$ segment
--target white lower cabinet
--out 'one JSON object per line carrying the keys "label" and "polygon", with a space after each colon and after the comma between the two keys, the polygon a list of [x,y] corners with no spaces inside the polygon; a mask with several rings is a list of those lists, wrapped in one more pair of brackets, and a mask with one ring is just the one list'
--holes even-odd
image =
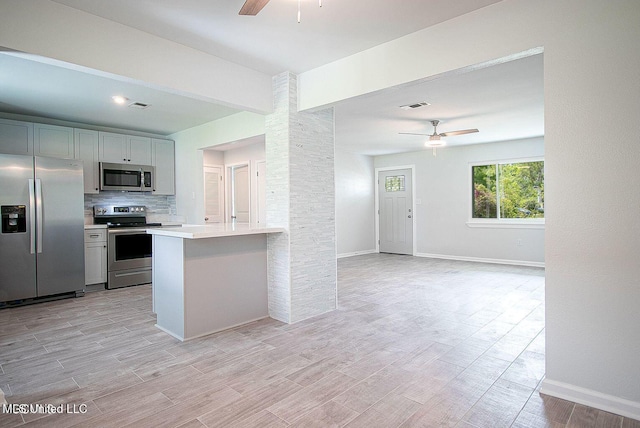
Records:
{"label": "white lower cabinet", "polygon": [[107,282],[107,229],[85,229],[85,285],[99,284]]}

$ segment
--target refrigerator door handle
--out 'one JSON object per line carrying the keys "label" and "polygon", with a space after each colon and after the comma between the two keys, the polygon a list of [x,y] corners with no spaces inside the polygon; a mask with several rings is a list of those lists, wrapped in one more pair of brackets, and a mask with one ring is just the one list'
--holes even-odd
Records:
{"label": "refrigerator door handle", "polygon": [[36,213],[35,209],[34,179],[28,179],[29,185],[29,208],[30,230],[30,254],[35,254],[36,248]]}
{"label": "refrigerator door handle", "polygon": [[42,195],[42,187],[40,179],[35,179],[36,212],[37,229],[36,236],[36,245],[37,253],[42,253],[42,248],[43,222],[43,218]]}

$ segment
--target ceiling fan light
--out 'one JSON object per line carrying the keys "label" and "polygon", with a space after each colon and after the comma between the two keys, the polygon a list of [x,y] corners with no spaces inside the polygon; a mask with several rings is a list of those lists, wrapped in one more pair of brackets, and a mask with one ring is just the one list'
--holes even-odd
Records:
{"label": "ceiling fan light", "polygon": [[441,139],[440,135],[431,135],[427,141],[425,142],[425,146],[428,147],[441,147],[446,145],[446,141]]}

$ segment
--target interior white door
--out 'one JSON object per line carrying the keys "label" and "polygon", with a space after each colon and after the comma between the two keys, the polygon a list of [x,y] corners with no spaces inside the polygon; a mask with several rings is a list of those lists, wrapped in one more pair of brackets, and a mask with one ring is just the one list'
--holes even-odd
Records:
{"label": "interior white door", "polygon": [[248,165],[234,167],[232,173],[232,199],[231,220],[240,223],[248,223],[250,220],[250,190],[249,169]]}
{"label": "interior white door", "polygon": [[266,161],[257,161],[256,164],[256,212],[256,218],[258,224],[266,224]]}
{"label": "interior white door", "polygon": [[223,222],[223,214],[224,210],[223,199],[224,194],[223,189],[223,166],[203,166],[204,174],[205,211],[205,222],[210,223]]}
{"label": "interior white door", "polygon": [[412,187],[412,169],[400,169],[398,170],[380,171],[378,175],[379,199],[379,251],[386,253],[404,254],[413,255],[413,218]]}

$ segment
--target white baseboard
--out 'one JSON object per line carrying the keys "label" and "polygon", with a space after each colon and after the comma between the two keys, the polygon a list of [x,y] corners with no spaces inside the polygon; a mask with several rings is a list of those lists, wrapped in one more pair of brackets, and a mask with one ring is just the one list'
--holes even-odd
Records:
{"label": "white baseboard", "polygon": [[434,258],[441,259],[476,262],[511,265],[525,266],[536,267],[540,267],[545,268],[545,262],[538,262],[518,260],[500,259],[481,258],[475,257],[458,256],[450,255],[437,254],[423,253],[416,253],[416,257]]}
{"label": "white baseboard", "polygon": [[338,259],[343,258],[355,256],[368,254],[377,253],[377,250],[373,249],[370,250],[360,251],[355,252],[338,254],[337,257]]}
{"label": "white baseboard", "polygon": [[542,384],[540,392],[544,394],[581,404],[640,421],[640,402],[632,401],[606,394],[557,381],[545,379]]}

